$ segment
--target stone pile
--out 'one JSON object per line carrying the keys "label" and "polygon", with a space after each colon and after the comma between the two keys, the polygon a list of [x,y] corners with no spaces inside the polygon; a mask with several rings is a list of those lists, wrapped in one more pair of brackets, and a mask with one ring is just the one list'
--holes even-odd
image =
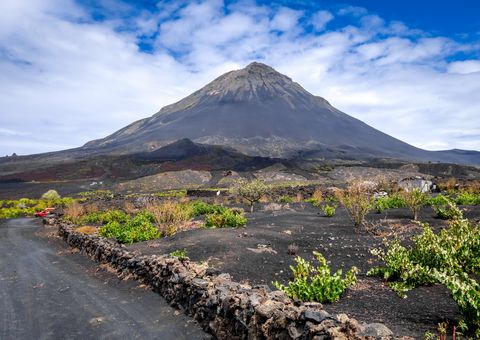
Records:
{"label": "stone pile", "polygon": [[222,274],[204,264],[199,264],[166,255],[154,255],[146,256],[133,253],[124,246],[112,240],[93,235],[86,235],[74,231],[75,226],[62,220],[50,219],[47,223],[58,226],[58,233],[67,243],[99,262],[107,263],[117,269],[119,275],[132,276],[151,286],[153,290],[159,293],[173,306],[180,309],[197,320],[204,329],[219,339],[360,339],[391,338],[392,332],[382,324],[374,324],[362,325],[344,314],[332,315],[325,311],[320,303],[304,303],[292,300],[281,291],[272,291],[266,286],[252,286],[232,281],[229,274]]}

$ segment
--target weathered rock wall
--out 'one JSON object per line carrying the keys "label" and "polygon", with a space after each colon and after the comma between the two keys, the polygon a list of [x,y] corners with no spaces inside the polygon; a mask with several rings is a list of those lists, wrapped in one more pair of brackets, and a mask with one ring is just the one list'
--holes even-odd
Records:
{"label": "weathered rock wall", "polygon": [[265,286],[252,287],[246,284],[240,284],[231,280],[229,274],[219,274],[206,265],[197,264],[186,260],[182,261],[169,255],[155,256],[145,256],[132,253],[124,246],[114,241],[94,235],[86,235],[74,231],[74,226],[64,221],[53,219],[46,222],[58,226],[58,234],[72,247],[78,248],[82,252],[99,262],[111,264],[122,275],[129,275],[143,281],[164,297],[171,305],[181,309],[187,314],[195,318],[204,329],[219,339],[367,339],[392,334],[384,325],[361,325],[354,319],[348,318],[345,314],[333,315],[326,312],[319,303],[303,303],[290,299],[282,291],[271,291]]}

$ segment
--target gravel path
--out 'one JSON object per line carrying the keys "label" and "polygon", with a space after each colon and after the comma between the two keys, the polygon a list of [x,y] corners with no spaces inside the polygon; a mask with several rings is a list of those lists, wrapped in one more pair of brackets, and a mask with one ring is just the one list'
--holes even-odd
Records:
{"label": "gravel path", "polygon": [[210,338],[192,320],[172,308],[158,295],[132,281],[120,281],[116,275],[98,267],[96,263],[82,255],[70,253],[61,240],[46,236],[54,230],[47,231],[36,219],[14,219],[0,222],[0,339],[199,339]]}

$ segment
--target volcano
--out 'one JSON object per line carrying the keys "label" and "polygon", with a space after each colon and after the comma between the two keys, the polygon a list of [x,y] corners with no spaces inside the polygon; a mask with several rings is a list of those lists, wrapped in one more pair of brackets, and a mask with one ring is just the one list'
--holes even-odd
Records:
{"label": "volcano", "polygon": [[480,164],[480,153],[473,151],[452,150],[446,151],[428,151],[417,148],[390,136],[342,112],[334,107],[324,98],[311,94],[296,82],[265,64],[255,62],[242,69],[229,72],[219,77],[204,87],[176,103],[165,107],[152,116],[135,122],[105,138],[89,142],[81,149],[94,153],[125,154],[151,151],[186,137],[198,143],[228,146],[252,156],[291,158],[305,157],[312,158],[347,158],[351,159],[386,158],[420,161],[436,161],[473,164]]}

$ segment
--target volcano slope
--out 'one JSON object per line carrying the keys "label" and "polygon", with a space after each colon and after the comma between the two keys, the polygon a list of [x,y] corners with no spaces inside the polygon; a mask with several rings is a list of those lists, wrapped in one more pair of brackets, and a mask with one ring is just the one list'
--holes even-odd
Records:
{"label": "volcano slope", "polygon": [[439,161],[457,163],[480,163],[480,153],[458,150],[434,152],[419,149],[381,132],[335,108],[325,99],[311,94],[288,77],[263,64],[254,62],[243,69],[229,72],[219,77],[201,89],[176,103],[165,107],[151,117],[137,121],[105,138],[87,143],[82,149],[93,153],[102,152],[129,153],[155,149],[182,138],[189,138],[196,142],[230,146],[249,155],[290,158],[302,153],[311,157],[343,158],[348,157],[357,159],[376,157],[384,157],[407,160],[428,161]]}
{"label": "volcano slope", "polygon": [[275,163],[272,158],[290,161],[293,167],[306,161],[338,161],[371,162],[377,160],[417,162],[426,164],[440,162],[476,165],[480,164],[480,153],[475,151],[454,150],[446,151],[428,151],[419,149],[381,132],[333,107],[327,100],[311,94],[288,77],[261,63],[253,63],[242,69],[229,72],[219,77],[199,90],[176,103],[165,107],[151,117],[140,120],[102,139],[92,141],[79,148],[28,156],[0,158],[0,182],[30,182],[88,180],[116,181],[149,176],[166,171],[173,171],[190,169],[213,170],[259,169]]}

